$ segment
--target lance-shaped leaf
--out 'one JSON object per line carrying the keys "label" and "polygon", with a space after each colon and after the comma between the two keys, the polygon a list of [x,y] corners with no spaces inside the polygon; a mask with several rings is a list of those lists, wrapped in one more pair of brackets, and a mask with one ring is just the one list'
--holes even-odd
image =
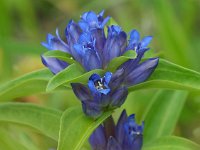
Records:
{"label": "lance-shaped leaf", "polygon": [[63,113],[57,110],[44,107],[37,106],[32,104],[16,103],[8,103],[6,104],[0,104],[0,122],[4,122],[17,123],[22,125],[26,125],[33,128],[38,130],[45,135],[55,140],[58,140],[59,129],[60,119],[62,114]]}
{"label": "lance-shaped leaf", "polygon": [[148,88],[166,88],[175,89],[186,90],[195,92],[199,92],[200,90],[200,73],[197,72],[180,66],[170,62],[163,59],[160,59],[157,67],[151,76],[147,81],[136,85],[129,88],[129,91]]}
{"label": "lance-shaped leaf", "polygon": [[48,51],[43,54],[44,57],[55,58],[57,58],[66,62],[69,64],[71,64],[75,62],[75,61],[70,54],[63,52],[59,50],[51,50],[53,51]]}
{"label": "lance-shaped leaf", "polygon": [[103,73],[104,71],[100,69],[96,69],[86,73],[76,64],[72,64],[65,69],[54,76],[49,82],[47,86],[47,91],[51,91],[58,87],[62,85],[65,85],[70,87],[72,87],[68,84],[77,82],[86,84],[87,83],[90,76],[94,73],[104,74]]}
{"label": "lance-shaped leaf", "polygon": [[70,108],[65,111],[62,116],[61,121],[60,127],[59,136],[58,150],[69,150],[67,149],[77,150],[81,149],[81,148],[84,143],[88,138],[95,128],[99,126],[104,120],[112,114],[112,111],[105,112],[101,117],[95,120],[84,115],[81,108],[79,107],[73,107],[75,108]]}
{"label": "lance-shaped leaf", "polygon": [[53,74],[47,69],[40,69],[42,70],[35,71],[31,73],[26,74],[20,77],[10,81],[0,86],[0,101],[7,100],[11,100],[14,98],[25,96],[38,93],[45,92],[46,86],[48,82],[53,76]]}
{"label": "lance-shaped leaf", "polygon": [[52,80],[49,80],[46,90],[47,91],[51,91],[59,86],[65,84],[63,83],[69,82],[75,78],[77,78],[77,77],[82,75],[84,72],[80,66],[78,64],[74,63],[75,64],[72,64],[63,70],[61,71],[57,74],[53,76],[54,77],[50,79]]}
{"label": "lance-shaped leaf", "polygon": [[185,103],[188,93],[184,91],[161,90],[160,90],[155,95],[151,100],[151,102],[144,113],[142,120],[146,121],[145,122],[144,135],[144,140],[146,143],[163,136],[168,136],[172,134],[175,128],[181,112]]}
{"label": "lance-shaped leaf", "polygon": [[169,136],[167,137],[163,137],[156,140],[150,143],[146,144],[144,142],[144,145],[142,149],[143,150],[198,150],[200,149],[200,145],[197,144],[187,139],[174,136]]}

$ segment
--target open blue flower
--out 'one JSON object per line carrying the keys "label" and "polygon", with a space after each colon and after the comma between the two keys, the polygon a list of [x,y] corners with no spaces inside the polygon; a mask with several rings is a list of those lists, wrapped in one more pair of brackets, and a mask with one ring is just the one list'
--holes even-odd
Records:
{"label": "open blue flower", "polygon": [[142,57],[144,53],[148,50],[150,49],[147,47],[150,42],[151,42],[152,38],[152,36],[145,36],[140,42],[140,35],[138,31],[136,30],[132,30],[130,33],[130,38],[127,48],[127,50],[131,50],[131,49],[136,51],[137,54],[141,56],[139,57]]}
{"label": "open blue flower", "polygon": [[[143,133],[144,123],[143,121],[142,125],[138,125],[135,121],[135,115],[130,115],[128,118],[126,113],[125,109],[121,114],[121,115],[116,125],[113,124],[108,127],[104,125],[100,125],[92,134],[89,139],[90,144],[92,148],[92,150],[97,150],[95,149],[102,150],[141,150],[143,141]],[[110,132],[110,131],[114,131],[115,132]]]}
{"label": "open blue flower", "polygon": [[106,17],[105,19],[103,18],[104,12],[105,11],[100,12],[97,16],[93,11],[91,11],[83,13],[82,17],[81,15],[81,20],[79,21],[79,25],[83,31],[87,31],[85,32],[95,29],[100,29],[104,28],[104,27],[108,21],[109,21],[110,17]]}
{"label": "open blue flower", "polygon": [[88,82],[88,86],[78,83],[72,83],[71,85],[73,90],[75,94],[81,102],[82,104],[83,112],[88,116],[95,118],[99,117],[105,110],[114,108],[119,107],[123,104],[128,94],[128,92],[127,88],[122,85],[117,86],[119,87],[113,88],[109,88],[113,86],[111,82],[113,80],[112,77],[112,73],[108,72],[106,73],[105,73],[104,77],[100,77],[98,74],[94,74],[90,77]]}
{"label": "open blue flower", "polygon": [[106,72],[105,76],[102,79],[98,74],[94,74],[89,78],[88,85],[89,88],[91,92],[92,90],[92,93],[96,94],[97,93],[101,93],[107,95],[110,91],[110,90],[109,86],[108,86],[112,76],[112,73],[110,72]]}

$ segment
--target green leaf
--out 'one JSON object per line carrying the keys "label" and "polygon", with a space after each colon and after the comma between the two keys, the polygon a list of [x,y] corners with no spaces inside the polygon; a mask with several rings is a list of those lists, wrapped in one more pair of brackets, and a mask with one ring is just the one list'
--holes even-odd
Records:
{"label": "green leaf", "polygon": [[144,141],[147,142],[151,142],[150,141],[163,136],[167,136],[172,134],[175,128],[177,122],[179,118],[181,111],[182,110],[188,94],[184,91],[176,91],[164,90],[160,90],[160,91],[156,93],[154,97],[151,99],[152,103],[147,108],[142,120],[145,120],[144,137]]}
{"label": "green leaf", "polygon": [[27,150],[27,148],[17,140],[10,135],[10,133],[3,128],[1,128],[0,131],[0,136],[1,134],[0,139],[0,149],[3,150],[17,150],[15,149],[22,150]]}
{"label": "green leaf", "polygon": [[69,150],[67,149],[75,150],[79,150],[88,138],[95,128],[99,126],[104,120],[112,114],[112,111],[106,112],[99,118],[96,120],[95,120],[84,115],[81,108],[79,107],[73,107],[75,108],[70,108],[65,111],[62,116],[61,120],[59,136],[58,150]]}
{"label": "green leaf", "polygon": [[46,91],[51,91],[58,87],[58,86],[63,85],[63,84],[72,80],[75,78],[77,78],[77,77],[82,75],[84,72],[80,66],[78,64],[74,63],[58,73],[59,74],[54,75],[48,83],[47,88],[46,86]]}
{"label": "green leaf", "polygon": [[16,123],[28,126],[38,130],[45,135],[55,140],[58,140],[59,126],[60,119],[62,114],[60,111],[53,109],[42,107],[37,106],[32,104],[14,103],[9,103],[5,104],[1,104],[0,107],[0,121],[7,122]]}
{"label": "green leaf", "polygon": [[51,50],[53,51],[48,51],[43,54],[43,56],[53,58],[57,58],[66,62],[70,64],[76,63],[75,62],[75,61],[70,54],[57,50]]}
{"label": "green leaf", "polygon": [[83,84],[87,84],[88,81],[90,76],[95,73],[101,75],[99,76],[103,76],[105,72],[105,71],[100,69],[97,69],[90,71],[83,74],[82,75],[75,78],[65,83],[74,83],[78,82]]}
{"label": "green leaf", "polygon": [[130,59],[133,59],[137,56],[136,55],[135,51],[131,50],[130,50],[126,52],[123,56],[117,57],[111,60],[109,64],[108,65],[107,69],[106,70],[108,71],[115,72],[115,71],[119,66],[125,62]]}
{"label": "green leaf", "polygon": [[199,150],[200,148],[200,146],[197,144],[187,139],[174,136],[170,136],[166,137],[163,137],[156,140],[148,144],[144,144],[144,145],[142,149],[143,150]]}
{"label": "green leaf", "polygon": [[147,88],[165,88],[176,89],[192,91],[197,92],[199,93],[200,89],[200,73],[197,72],[180,66],[170,62],[163,59],[160,59],[157,67],[154,72],[151,76],[147,81],[136,85],[129,88],[130,91]]}
{"label": "green leaf", "polygon": [[66,84],[68,84],[77,82],[86,84],[90,76],[94,73],[96,73],[101,75],[105,72],[103,70],[99,69],[97,69],[84,73],[84,71],[75,64],[72,64],[65,69],[54,76],[49,82],[47,86],[47,91],[51,91],[58,87],[62,85],[65,85],[70,87],[72,87]]}
{"label": "green leaf", "polygon": [[48,82],[53,75],[48,69],[40,69],[42,70],[35,71],[31,73],[26,74],[20,77],[6,83],[0,86],[0,99],[1,101],[6,100],[10,100],[14,98],[25,96],[37,93],[45,92],[46,86]]}

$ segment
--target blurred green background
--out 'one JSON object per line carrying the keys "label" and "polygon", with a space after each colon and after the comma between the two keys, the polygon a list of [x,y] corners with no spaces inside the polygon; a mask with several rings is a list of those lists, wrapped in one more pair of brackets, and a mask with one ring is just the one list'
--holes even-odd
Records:
{"label": "blurred green background", "polygon": [[[113,17],[126,32],[132,29],[138,29],[142,36],[147,35],[153,35],[154,38],[151,47],[155,53],[161,57],[183,66],[200,72],[200,0],[150,0],[62,0],[0,0],[0,82],[2,83],[31,71],[43,68],[40,58],[41,53],[47,50],[40,45],[40,41],[45,41],[47,32],[55,33],[56,26],[60,29],[60,33],[64,32],[64,29],[70,19],[78,20],[81,13],[87,11],[92,10],[98,13],[105,8],[105,14]],[[10,139],[14,142],[6,145],[11,148],[15,148],[14,144],[19,144],[17,141],[34,150],[39,149],[46,149],[56,146],[56,142],[40,135],[35,131],[16,125],[5,124],[0,123],[0,138],[0,150],[2,143],[7,143],[6,138]],[[180,116],[179,122],[176,129],[175,134],[180,136],[185,137],[200,143],[200,97],[190,94],[188,99]],[[63,110],[70,106],[79,104],[74,95],[69,91],[46,94],[42,94],[30,96],[13,100],[13,101],[30,102],[56,108]],[[127,107],[129,113],[135,113],[140,117],[148,102],[148,98],[154,94],[155,90],[148,90],[138,91],[131,94],[126,102],[125,107]]]}

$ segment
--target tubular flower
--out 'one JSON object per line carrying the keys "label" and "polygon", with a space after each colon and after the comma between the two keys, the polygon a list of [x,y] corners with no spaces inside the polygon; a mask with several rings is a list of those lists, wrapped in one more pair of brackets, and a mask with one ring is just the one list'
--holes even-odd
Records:
{"label": "tubular flower", "polygon": [[81,102],[82,104],[83,112],[88,116],[95,118],[99,117],[103,112],[104,110],[108,109],[112,109],[116,107],[120,107],[124,102],[128,94],[128,92],[127,88],[121,85],[115,88],[110,88],[113,87],[113,86],[111,82],[113,80],[112,77],[112,73],[110,72],[106,72],[108,73],[105,73],[104,77],[100,77],[98,74],[94,74],[89,78],[88,85],[86,86],[82,84],[78,83],[72,83],[71,85],[73,90],[75,94]]}
{"label": "tubular flower", "polygon": [[[113,124],[115,123],[111,123],[108,127],[106,124],[102,125],[99,126],[92,134],[89,139],[90,144],[92,148],[92,150],[141,150],[143,141],[143,135],[144,123],[143,121],[142,125],[138,125],[135,121],[135,116],[134,114],[127,117],[126,111],[124,110],[121,114],[121,115],[116,125]],[[109,131],[114,131],[112,132]]]}
{"label": "tubular flower", "polygon": [[[98,14],[96,14],[92,11],[83,13],[80,19],[77,23],[72,20],[69,22],[65,30],[65,38],[66,39],[62,40],[59,34],[58,29],[56,31],[56,37],[51,34],[47,34],[46,42],[42,42],[43,46],[50,50],[59,50],[66,53],[70,54],[74,60],[81,64],[85,70],[85,71],[89,71],[95,69],[106,69],[110,61],[116,57],[122,56],[125,52],[129,50],[133,50],[137,52],[137,57],[125,63],[124,64],[123,68],[129,67],[133,68],[138,65],[140,61],[144,54],[149,48],[147,47],[150,42],[152,38],[151,36],[144,37],[140,42],[140,36],[138,31],[134,30],[131,31],[129,36],[124,32],[120,26],[115,25],[111,25],[107,27],[107,32],[105,32],[105,26],[111,17],[103,18],[104,10]],[[68,63],[63,61],[56,58],[51,58],[41,55],[43,64],[51,70],[55,74],[61,71],[68,66]],[[126,74],[130,71],[126,71],[125,70]]]}

